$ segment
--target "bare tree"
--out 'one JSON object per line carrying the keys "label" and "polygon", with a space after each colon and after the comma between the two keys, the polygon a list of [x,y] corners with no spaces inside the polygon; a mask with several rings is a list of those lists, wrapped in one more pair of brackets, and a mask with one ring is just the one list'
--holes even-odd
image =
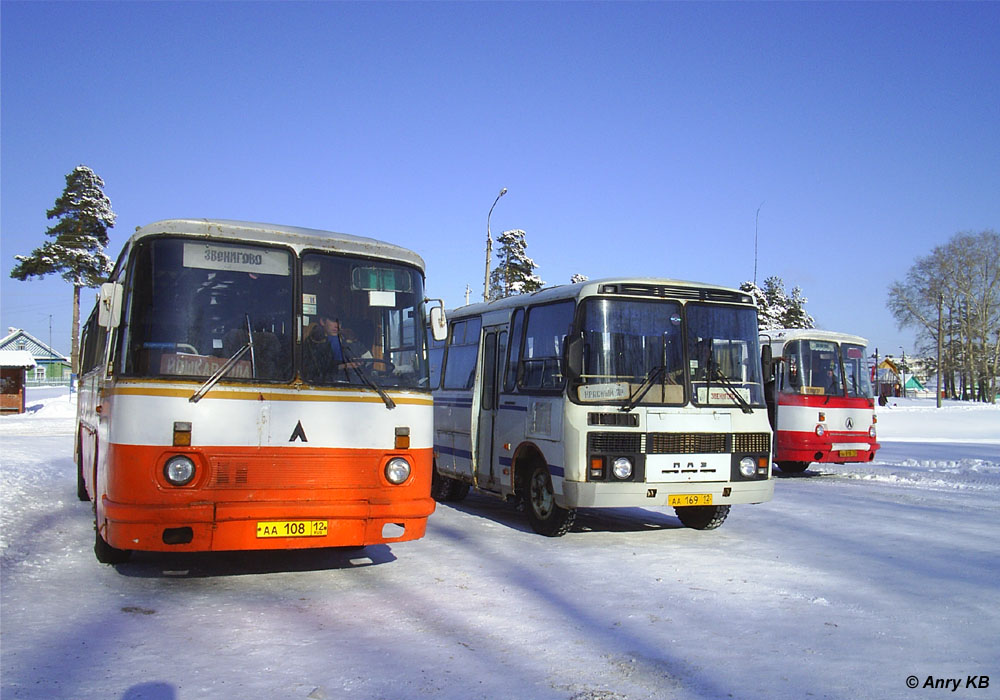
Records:
{"label": "bare tree", "polygon": [[894,282],[889,289],[888,306],[900,327],[911,327],[917,330],[918,350],[931,355],[938,345],[938,314],[941,313],[941,372],[945,378],[943,387],[952,397],[995,402],[997,391],[997,376],[1000,372],[1000,235],[990,229],[979,233],[956,233],[946,244],[935,247],[929,255],[917,259],[902,282]]}

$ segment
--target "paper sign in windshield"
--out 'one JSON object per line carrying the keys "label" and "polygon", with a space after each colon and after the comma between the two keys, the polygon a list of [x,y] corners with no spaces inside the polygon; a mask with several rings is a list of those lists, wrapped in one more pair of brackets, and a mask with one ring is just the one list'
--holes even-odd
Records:
{"label": "paper sign in windshield", "polygon": [[580,401],[587,402],[599,402],[624,400],[629,398],[629,385],[626,383],[607,383],[603,384],[593,384],[580,386],[578,390],[578,397]]}
{"label": "paper sign in windshield", "polygon": [[713,386],[709,389],[700,386],[697,391],[698,399],[698,403],[702,404],[733,403],[738,403],[733,394],[734,392],[740,396],[745,402],[750,402],[750,390],[744,387],[736,387],[733,389],[729,389],[719,386]]}

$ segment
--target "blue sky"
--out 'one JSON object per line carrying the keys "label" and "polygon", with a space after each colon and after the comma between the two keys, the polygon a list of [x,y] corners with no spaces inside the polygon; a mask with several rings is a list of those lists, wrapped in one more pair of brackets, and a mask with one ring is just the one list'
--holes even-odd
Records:
{"label": "blue sky", "polygon": [[491,230],[523,229],[538,273],[548,284],[568,282],[571,275],[668,277],[735,286],[754,276],[755,216],[757,212],[757,281],[774,274],[802,288],[819,327],[864,335],[883,353],[912,352],[913,332],[899,331],[885,307],[888,285],[954,233],[1000,227],[1000,3],[528,3],[4,2],[0,6],[2,84],[0,158],[0,329],[20,326],[47,342],[68,353],[71,288],[57,276],[27,283],[9,279],[14,255],[31,253],[52,223],[45,218],[74,166],[86,163],[102,177],[118,218],[109,250],[113,258],[134,228],[167,217],[212,217],[291,224],[376,237],[415,249],[427,262],[428,292],[452,307],[482,296],[487,211],[502,186],[510,190],[493,211]]}

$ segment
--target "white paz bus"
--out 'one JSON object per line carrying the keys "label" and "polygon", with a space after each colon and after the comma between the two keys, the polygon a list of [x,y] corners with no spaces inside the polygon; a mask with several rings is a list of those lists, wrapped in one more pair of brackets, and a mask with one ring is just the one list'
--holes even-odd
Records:
{"label": "white paz bus", "polygon": [[773,497],[770,459],[771,441],[762,380],[756,309],[750,297],[740,291],[675,280],[622,278],[587,281],[449,311],[447,343],[431,343],[430,365],[435,414],[433,495],[441,501],[462,499],[470,487],[524,505],[532,527],[541,535],[560,536],[569,530],[579,507],[672,506],[685,527],[711,529],[723,523],[732,504],[764,502]]}

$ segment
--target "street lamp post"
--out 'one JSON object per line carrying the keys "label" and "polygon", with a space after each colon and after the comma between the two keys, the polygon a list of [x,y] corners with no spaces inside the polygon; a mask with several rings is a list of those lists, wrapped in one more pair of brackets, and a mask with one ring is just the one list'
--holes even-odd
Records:
{"label": "street lamp post", "polygon": [[493,210],[500,198],[507,193],[507,188],[503,187],[500,191],[489,211],[487,219],[486,259],[485,264],[484,290],[483,299],[484,303],[489,300],[488,292],[489,286],[490,262],[492,250],[492,241],[490,227],[490,218]]}
{"label": "street lamp post", "polygon": [[902,356],[900,369],[901,375],[901,388],[902,398],[906,399],[906,389],[905,366],[906,368],[905,359],[905,350],[901,345]]}

